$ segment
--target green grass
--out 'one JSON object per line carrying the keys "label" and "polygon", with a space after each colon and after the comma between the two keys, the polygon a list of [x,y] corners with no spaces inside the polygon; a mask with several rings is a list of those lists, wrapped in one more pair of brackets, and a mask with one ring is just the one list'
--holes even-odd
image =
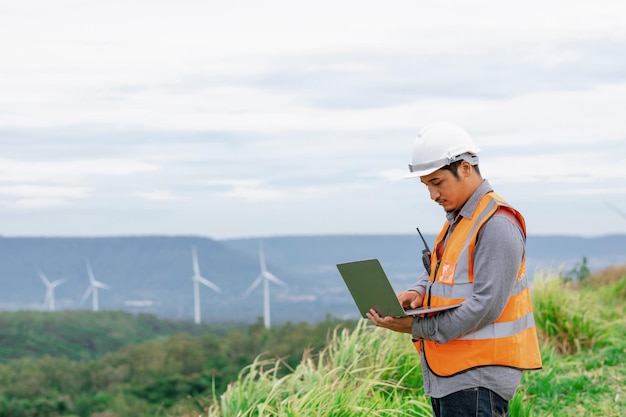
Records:
{"label": "green grass", "polygon": [[417,365],[415,350],[403,335],[384,332],[362,321],[355,330],[335,333],[329,346],[314,358],[306,354],[301,363],[293,372],[281,378],[275,378],[282,366],[280,361],[257,360],[244,371],[237,382],[233,383],[225,394],[209,404],[206,416],[416,416],[430,416],[430,405],[421,388],[421,372]]}
{"label": "green grass", "polygon": [[[246,368],[223,395],[197,399],[191,408],[178,410],[180,417],[323,416],[432,416],[429,401],[424,395],[418,357],[407,335],[395,333],[374,327],[363,319],[353,331],[345,330],[334,333],[327,347],[314,358],[306,353],[298,366],[285,376],[282,361],[259,358]],[[614,279],[590,279],[589,284],[578,288],[557,278],[536,277],[532,293],[544,367],[541,371],[525,372],[520,388],[510,404],[511,417],[626,416],[626,278],[625,274]]]}
{"label": "green grass", "polygon": [[585,353],[564,356],[554,355],[548,357],[544,356],[544,370],[537,372],[525,374],[518,396],[527,398],[531,405],[532,413],[526,415],[541,416],[626,416],[626,368],[623,362],[626,352],[626,345],[600,349]]}
{"label": "green grass", "polygon": [[531,406],[531,414],[511,414],[520,415],[557,417],[564,416],[626,416],[626,291],[626,275],[609,281],[600,275],[592,278],[589,285],[578,287],[553,279],[536,279],[533,294],[536,321],[542,345],[543,370],[525,374],[519,391],[515,397],[525,398]]}

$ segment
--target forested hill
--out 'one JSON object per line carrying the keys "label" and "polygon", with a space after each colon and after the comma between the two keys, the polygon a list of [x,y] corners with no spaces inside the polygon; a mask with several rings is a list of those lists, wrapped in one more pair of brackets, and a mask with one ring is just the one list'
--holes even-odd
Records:
{"label": "forested hill", "polygon": [[[262,241],[268,270],[285,282],[286,288],[271,285],[272,323],[322,320],[328,314],[340,317],[355,317],[356,309],[335,267],[336,263],[369,258],[379,258],[396,289],[401,289],[412,283],[423,270],[420,257],[423,244],[416,233],[403,235],[362,235],[273,237],[221,240],[195,236],[149,236],[131,237],[50,238],[0,237],[0,310],[41,310],[46,289],[38,274],[38,269],[51,280],[66,279],[55,291],[56,309],[91,309],[91,299],[82,300],[89,283],[86,261],[91,263],[96,279],[111,287],[99,290],[99,309],[153,313],[161,317],[189,321],[193,319],[192,246],[196,246],[201,274],[222,289],[220,295],[205,287],[200,287],[202,321],[238,321],[253,322],[263,314],[262,287],[257,288],[247,299],[241,296],[259,274],[258,244]],[[591,270],[626,262],[626,234],[590,238],[559,236],[529,236],[527,250],[527,268],[531,275],[540,268],[571,269],[585,257]],[[431,247],[435,236],[425,235]]]}
{"label": "forested hill", "polygon": [[46,356],[66,358],[72,360],[91,360],[130,344],[134,344],[150,340],[161,339],[174,334],[185,334],[197,337],[208,332],[218,335],[232,329],[231,327],[204,324],[196,325],[188,321],[176,321],[160,319],[154,315],[144,314],[133,315],[129,312],[117,311],[72,311],[66,310],[50,314],[36,311],[14,312],[0,312],[0,364],[19,358],[39,358]]}

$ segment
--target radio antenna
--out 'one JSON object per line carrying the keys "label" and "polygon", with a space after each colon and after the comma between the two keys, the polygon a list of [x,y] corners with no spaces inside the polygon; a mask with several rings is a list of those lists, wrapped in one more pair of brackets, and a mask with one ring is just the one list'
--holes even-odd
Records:
{"label": "radio antenna", "polygon": [[418,227],[416,227],[416,229],[420,237],[423,242],[426,249],[430,252],[429,246],[428,245],[420,231]]}
{"label": "radio antenna", "polygon": [[426,271],[430,276],[431,270],[431,252],[426,241],[425,240],[418,227],[416,227],[416,229],[419,235],[423,242],[425,247],[426,248],[422,250],[422,261]]}

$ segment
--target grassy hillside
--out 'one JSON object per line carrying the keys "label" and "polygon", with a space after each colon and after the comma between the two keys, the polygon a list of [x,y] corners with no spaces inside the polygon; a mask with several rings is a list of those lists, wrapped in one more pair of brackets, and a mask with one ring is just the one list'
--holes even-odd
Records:
{"label": "grassy hillside", "polygon": [[[336,332],[326,349],[314,357],[305,354],[301,363],[289,375],[281,376],[281,361],[259,359],[247,368],[223,395],[197,400],[205,403],[203,417],[236,416],[431,416],[429,401],[423,394],[421,374],[415,352],[406,335],[389,332],[372,326],[363,319],[354,331]],[[536,277],[533,293],[538,330],[540,337],[544,368],[540,371],[526,373],[519,390],[511,403],[511,416],[577,416],[582,415],[625,416],[626,410],[626,267],[605,269],[591,276],[581,275],[579,281],[572,283],[562,277]],[[198,411],[178,410],[178,417],[198,416]]]}

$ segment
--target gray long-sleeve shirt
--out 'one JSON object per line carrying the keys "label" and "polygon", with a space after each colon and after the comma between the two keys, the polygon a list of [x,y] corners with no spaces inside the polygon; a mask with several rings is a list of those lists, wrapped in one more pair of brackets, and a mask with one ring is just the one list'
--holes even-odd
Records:
{"label": "gray long-sleeve shirt", "polygon": [[[473,255],[474,271],[473,294],[458,308],[442,312],[434,316],[423,318],[416,317],[413,322],[412,333],[414,339],[434,340],[439,343],[445,343],[469,332],[477,330],[494,321],[500,316],[512,291],[525,251],[525,239],[518,225],[508,217],[495,213],[479,230]],[[510,367],[494,366],[479,367],[448,377],[437,376],[430,370],[422,353],[421,360],[425,393],[435,398],[440,398],[460,390],[476,387],[484,387],[492,390],[505,399],[510,401],[518,386],[522,375],[521,371]],[[470,218],[482,196],[492,190],[488,182],[484,180],[460,210],[446,214],[451,226],[448,233],[452,233],[461,217]],[[412,289],[424,295],[428,284],[428,275],[424,274]]]}

